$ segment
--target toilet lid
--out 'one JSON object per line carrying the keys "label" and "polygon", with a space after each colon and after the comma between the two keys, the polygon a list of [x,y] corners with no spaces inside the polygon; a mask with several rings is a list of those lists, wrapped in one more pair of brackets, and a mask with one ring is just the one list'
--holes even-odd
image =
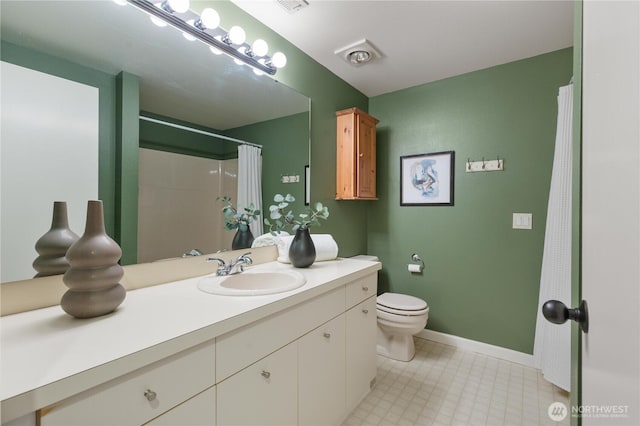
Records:
{"label": "toilet lid", "polygon": [[423,300],[409,295],[394,293],[387,293],[380,294],[377,298],[377,304],[389,308],[396,310],[409,311],[420,311],[427,308],[427,303]]}

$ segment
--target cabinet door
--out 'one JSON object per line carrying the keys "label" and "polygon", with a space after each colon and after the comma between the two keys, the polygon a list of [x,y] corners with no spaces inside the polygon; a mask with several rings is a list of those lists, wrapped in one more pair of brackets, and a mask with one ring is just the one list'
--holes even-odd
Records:
{"label": "cabinet door", "polygon": [[376,339],[377,335],[376,297],[372,296],[346,312],[346,399],[348,412],[354,409],[370,390],[371,382],[375,379],[377,371]]}
{"label": "cabinet door", "polygon": [[299,425],[338,425],[345,415],[346,408],[345,399],[345,373],[346,369],[345,358],[345,315],[343,314],[319,327],[301,338],[298,343],[299,367]]}
{"label": "cabinet door", "polygon": [[357,183],[357,149],[356,145],[357,131],[357,126],[356,115],[352,112],[345,114],[339,112],[337,116],[337,149],[336,153],[337,157],[336,178],[336,199],[351,199],[355,197],[357,191],[356,187]]}
{"label": "cabinet door", "polygon": [[293,425],[297,423],[297,343],[293,342],[223,381],[217,385],[217,424],[222,425]]}
{"label": "cabinet door", "polygon": [[376,122],[369,115],[358,114],[357,133],[357,198],[376,198]]}
{"label": "cabinet door", "polygon": [[215,393],[216,390],[214,386],[179,405],[171,410],[147,423],[146,426],[192,426],[215,425],[216,418],[215,411],[216,398]]}

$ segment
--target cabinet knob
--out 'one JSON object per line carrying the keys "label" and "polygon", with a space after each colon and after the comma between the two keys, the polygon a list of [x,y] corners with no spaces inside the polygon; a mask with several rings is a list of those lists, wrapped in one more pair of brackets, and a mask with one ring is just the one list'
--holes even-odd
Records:
{"label": "cabinet knob", "polygon": [[270,377],[270,372],[269,372],[265,370],[264,369],[261,373],[261,374],[265,379],[269,379]]}
{"label": "cabinet knob", "polygon": [[368,314],[369,310],[368,312],[368,309],[364,309],[361,311],[365,314]]}
{"label": "cabinet knob", "polygon": [[157,397],[157,393],[149,389],[147,389],[144,393],[144,395],[149,402],[154,401]]}
{"label": "cabinet knob", "polygon": [[367,286],[362,286],[362,290],[366,292],[367,291],[369,290]]}
{"label": "cabinet knob", "polygon": [[326,332],[322,335],[326,338],[330,338],[331,336],[331,334],[327,332]]}

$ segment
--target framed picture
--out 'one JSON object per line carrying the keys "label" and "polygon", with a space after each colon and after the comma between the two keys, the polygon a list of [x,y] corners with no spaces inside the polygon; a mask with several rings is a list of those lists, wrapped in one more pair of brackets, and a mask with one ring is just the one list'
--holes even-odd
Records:
{"label": "framed picture", "polygon": [[441,152],[404,156],[400,156],[400,206],[454,206],[454,151]]}
{"label": "framed picture", "polygon": [[304,173],[305,185],[305,201],[304,203],[307,207],[310,203],[310,170],[309,165],[305,165],[305,175]]}

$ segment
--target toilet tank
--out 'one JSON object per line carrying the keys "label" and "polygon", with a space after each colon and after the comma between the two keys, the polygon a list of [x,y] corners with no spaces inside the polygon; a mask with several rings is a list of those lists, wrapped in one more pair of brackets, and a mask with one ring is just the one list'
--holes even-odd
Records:
{"label": "toilet tank", "polygon": [[370,255],[357,255],[350,258],[358,260],[364,260],[378,262],[379,260],[380,259],[376,256]]}

